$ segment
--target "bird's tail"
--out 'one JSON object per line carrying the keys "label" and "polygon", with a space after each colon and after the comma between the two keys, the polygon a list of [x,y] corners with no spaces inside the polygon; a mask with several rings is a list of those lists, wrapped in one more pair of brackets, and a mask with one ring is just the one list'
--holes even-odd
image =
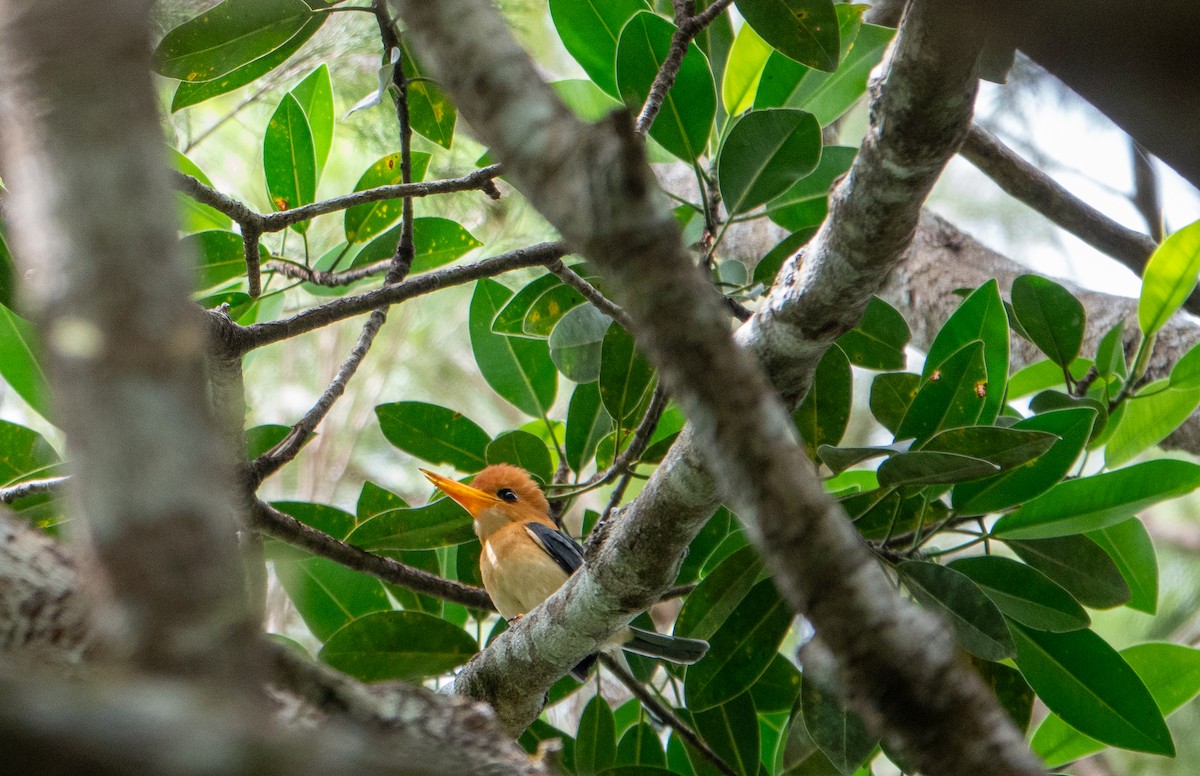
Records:
{"label": "bird's tail", "polygon": [[684,664],[692,664],[703,658],[709,647],[709,643],[703,640],[671,636],[630,626],[630,638],[621,645],[621,649],[644,656],[664,659],[670,662]]}

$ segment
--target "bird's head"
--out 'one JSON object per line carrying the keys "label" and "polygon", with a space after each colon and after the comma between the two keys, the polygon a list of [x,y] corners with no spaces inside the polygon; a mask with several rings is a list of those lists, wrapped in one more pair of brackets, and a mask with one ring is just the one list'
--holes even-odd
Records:
{"label": "bird's head", "polygon": [[429,471],[421,469],[426,478],[467,511],[474,520],[476,532],[482,540],[508,523],[535,520],[553,525],[549,518],[549,504],[537,484],[525,470],[508,464],[495,464],[484,469],[474,477],[471,486]]}

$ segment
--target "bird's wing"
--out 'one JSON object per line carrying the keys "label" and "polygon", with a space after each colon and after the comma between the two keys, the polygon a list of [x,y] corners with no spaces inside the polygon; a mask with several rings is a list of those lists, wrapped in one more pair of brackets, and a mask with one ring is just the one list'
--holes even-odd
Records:
{"label": "bird's wing", "polygon": [[534,540],[558,565],[568,575],[572,573],[583,564],[583,551],[581,546],[570,537],[551,527],[540,523],[531,521],[525,524],[525,528]]}

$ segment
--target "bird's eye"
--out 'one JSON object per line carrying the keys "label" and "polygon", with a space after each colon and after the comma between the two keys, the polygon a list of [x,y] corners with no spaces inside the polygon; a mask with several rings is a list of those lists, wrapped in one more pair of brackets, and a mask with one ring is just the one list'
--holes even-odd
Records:
{"label": "bird's eye", "polygon": [[511,489],[507,488],[503,488],[497,491],[497,496],[501,499],[507,502],[516,502],[518,499],[517,494]]}

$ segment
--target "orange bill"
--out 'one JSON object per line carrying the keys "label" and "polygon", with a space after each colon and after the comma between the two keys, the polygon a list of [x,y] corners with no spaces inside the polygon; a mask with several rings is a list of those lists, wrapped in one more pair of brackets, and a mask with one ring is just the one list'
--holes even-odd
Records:
{"label": "orange bill", "polygon": [[423,475],[448,496],[464,508],[475,518],[486,509],[503,502],[495,496],[470,486],[426,470],[420,469]]}

